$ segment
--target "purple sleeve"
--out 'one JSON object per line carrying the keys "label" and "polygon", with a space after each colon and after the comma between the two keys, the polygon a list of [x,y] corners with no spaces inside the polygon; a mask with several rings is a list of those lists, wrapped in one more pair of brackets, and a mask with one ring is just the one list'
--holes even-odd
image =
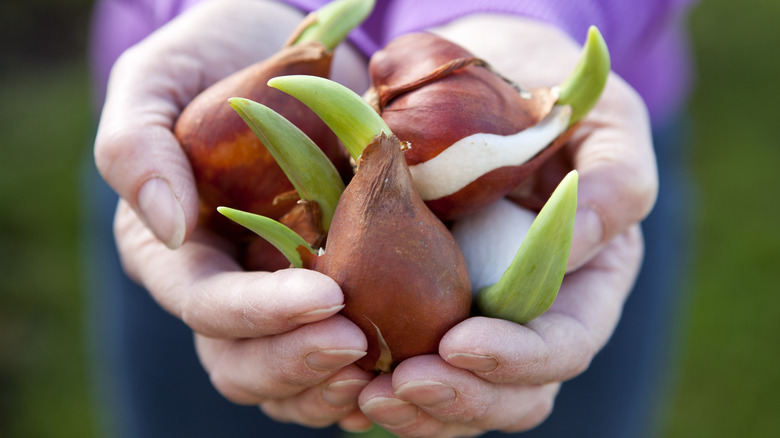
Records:
{"label": "purple sleeve", "polygon": [[[503,0],[377,0],[376,10],[362,27],[351,34],[351,41],[368,56],[398,35],[443,24],[462,16],[479,12],[490,12],[520,15],[538,19],[558,26],[580,42],[584,39],[588,26],[595,25],[601,30],[610,48],[614,70],[630,83],[644,98],[654,119],[659,120],[674,111],[686,96],[690,73],[690,59],[681,26],[681,22],[687,7],[696,0],[653,0],[637,1],[615,0],[527,0],[523,1]],[[121,52],[188,7],[203,0],[100,0],[96,10],[93,32],[93,57],[98,90],[102,90],[111,64]],[[284,0],[284,2],[308,12],[328,2],[328,0]]]}
{"label": "purple sleeve", "polygon": [[93,86],[93,93],[97,102],[102,102],[104,95],[110,69],[113,64],[122,52],[133,45],[176,16],[188,7],[197,3],[202,0],[98,0],[93,11],[90,33],[89,49],[90,63]]}

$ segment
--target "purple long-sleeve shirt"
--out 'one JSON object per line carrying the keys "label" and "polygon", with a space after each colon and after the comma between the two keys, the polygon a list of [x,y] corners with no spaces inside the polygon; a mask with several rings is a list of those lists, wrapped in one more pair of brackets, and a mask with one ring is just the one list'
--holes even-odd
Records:
{"label": "purple long-sleeve shirt", "polygon": [[[676,111],[687,96],[691,68],[686,41],[681,23],[688,6],[696,0],[517,0],[377,0],[376,8],[365,24],[351,35],[351,41],[368,56],[393,38],[402,34],[443,24],[456,18],[475,12],[497,12],[531,17],[558,26],[574,38],[582,42],[590,25],[596,25],[601,31],[610,49],[613,69],[644,97],[654,122],[661,122]],[[122,51],[138,41],[183,11],[202,0],[99,0],[95,13],[91,51],[97,90],[104,90],[110,67]],[[284,2],[309,12],[330,0],[287,0]]]}

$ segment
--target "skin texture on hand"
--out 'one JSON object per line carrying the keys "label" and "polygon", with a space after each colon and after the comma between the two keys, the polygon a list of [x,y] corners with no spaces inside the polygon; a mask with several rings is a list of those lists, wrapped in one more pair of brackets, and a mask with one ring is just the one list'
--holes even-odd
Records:
{"label": "skin texture on hand", "polygon": [[214,386],[224,397],[238,404],[261,405],[273,418],[318,427],[334,423],[356,411],[357,394],[374,376],[351,363],[366,354],[367,342],[361,330],[338,313],[343,306],[343,294],[331,279],[314,271],[291,269],[274,272],[244,272],[232,256],[225,242],[198,228],[186,243],[172,252],[152,234],[126,202],[120,201],[115,220],[115,232],[123,268],[134,280],[143,285],[163,308],[187,324],[194,332],[197,353]]}
{"label": "skin texture on hand", "polygon": [[[359,328],[338,313],[343,306],[343,295],[335,282],[317,272],[291,269],[274,272],[244,272],[235,260],[231,245],[198,227],[198,197],[189,163],[171,131],[181,109],[207,86],[245,66],[266,58],[278,50],[304,15],[292,8],[265,0],[222,0],[200,3],[122,54],[112,70],[95,146],[95,159],[102,176],[122,197],[115,216],[115,236],[123,267],[130,277],[145,287],[161,306],[193,329],[197,353],[215,388],[226,398],[238,404],[258,405],[274,419],[321,427],[344,420],[345,427],[364,428],[370,424],[357,410],[357,395],[373,376],[351,364],[364,355],[368,344]],[[365,89],[364,58],[346,45],[335,54],[339,62],[333,69],[334,78],[360,90]]]}
{"label": "skin texture on hand", "polygon": [[[601,246],[647,216],[655,203],[658,187],[657,171],[648,113],[640,96],[617,75],[611,74],[599,102],[582,122],[565,149],[538,173],[547,176],[547,181],[529,181],[521,190],[539,190],[547,196],[572,166],[579,171],[578,210],[569,270],[582,265],[599,250]],[[494,15],[480,15],[461,19],[436,31],[440,34],[463,46],[486,60],[508,78],[529,89],[554,86],[561,83],[574,68],[579,58],[581,48],[559,29],[545,24],[517,17]]]}
{"label": "skin texture on hand", "polygon": [[[293,8],[270,1],[241,0],[206,1],[188,10],[121,55],[112,69],[109,79],[107,95],[101,116],[95,146],[95,160],[101,175],[122,198],[126,200],[161,241],[171,248],[178,248],[196,228],[198,215],[198,198],[189,162],[172,133],[174,123],[184,106],[207,86],[245,66],[269,57],[280,49],[304,15]],[[335,55],[340,59],[333,71],[334,79],[361,90],[366,86],[362,56],[347,45],[342,45]]]}
{"label": "skin texture on hand", "polygon": [[454,327],[441,342],[438,355],[419,356],[401,363],[392,374],[375,379],[361,392],[360,405],[368,417],[400,436],[476,436],[488,430],[513,432],[531,429],[541,423],[550,413],[561,382],[574,377],[586,369],[592,359],[608,340],[618,320],[641,259],[642,245],[638,227],[634,227],[629,231],[611,240],[599,253],[580,269],[566,277],[556,301],[548,312],[524,326],[497,319],[481,317],[471,318]]}
{"label": "skin texture on hand", "polygon": [[[476,436],[490,430],[512,432],[528,430],[540,424],[550,414],[561,383],[583,372],[612,335],[641,264],[643,246],[638,224],[651,210],[657,192],[657,177],[648,116],[640,97],[618,77],[612,74],[600,102],[586,118],[566,148],[542,170],[550,180],[535,180],[518,190],[546,195],[572,166],[580,171],[578,210],[569,270],[555,303],[547,313],[525,325],[484,317],[469,318],[449,331],[440,343],[439,354],[412,358],[400,364],[391,375],[379,376],[362,391],[359,401],[362,411],[372,420],[400,436],[429,437]],[[578,60],[579,48],[569,37],[553,27],[515,17],[483,15],[463,18],[436,31],[489,61],[499,71],[527,88],[557,85],[567,76]]]}
{"label": "skin texture on hand", "polygon": [[[95,147],[96,162],[104,178],[122,197],[115,219],[115,235],[124,268],[161,306],[193,328],[198,355],[218,391],[235,403],[260,405],[263,411],[276,420],[318,427],[335,423],[352,430],[364,429],[374,420],[401,436],[476,436],[487,430],[521,431],[538,425],[551,411],[560,383],[582,372],[611,335],[638,270],[643,250],[637,223],[651,210],[657,183],[648,119],[642,101],[618,76],[611,77],[601,103],[592,111],[568,146],[546,169],[551,178],[521,189],[543,193],[572,165],[580,171],[580,203],[569,270],[557,300],[549,312],[525,326],[483,317],[468,319],[451,330],[440,343],[439,355],[420,356],[403,362],[393,373],[375,377],[351,364],[366,351],[366,339],[357,327],[337,313],[345,302],[337,284],[316,272],[292,269],[275,272],[242,272],[227,243],[197,227],[198,201],[190,166],[170,130],[182,107],[209,84],[278,50],[303,15],[288,7],[261,0],[220,0],[197,5],[125,53],[113,68]],[[438,31],[492,63],[499,71],[530,88],[555,84],[567,76],[579,57],[579,47],[557,29],[518,18],[485,15],[458,20]],[[334,78],[361,93],[366,87],[364,59],[347,45],[335,57]]]}

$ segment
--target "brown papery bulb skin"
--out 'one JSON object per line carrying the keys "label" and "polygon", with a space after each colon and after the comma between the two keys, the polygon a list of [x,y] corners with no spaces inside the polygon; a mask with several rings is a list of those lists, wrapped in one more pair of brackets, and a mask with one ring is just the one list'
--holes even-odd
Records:
{"label": "brown papery bulb skin", "polygon": [[382,134],[367,147],[358,162],[357,173],[345,190],[337,207],[327,239],[325,254],[316,259],[314,269],[329,276],[340,285],[345,296],[345,307],[341,312],[363,330],[369,342],[368,353],[357,364],[365,369],[386,372],[403,360],[418,355],[436,353],[442,336],[452,327],[469,316],[472,296],[467,268],[459,247],[447,228],[426,206],[415,190],[398,138]]}
{"label": "brown papery bulb skin", "polygon": [[297,197],[279,196],[294,190],[291,183],[263,144],[227,102],[230,97],[241,97],[262,103],[282,115],[311,137],[334,163],[341,168],[348,167],[346,155],[334,134],[315,114],[299,101],[280,91],[267,86],[267,80],[280,75],[301,74],[329,77],[332,53],[317,41],[285,47],[272,57],[247,67],[210,86],[187,105],[176,122],[174,131],[192,166],[201,202],[201,221],[213,229],[232,238],[247,237],[251,234],[215,212],[217,206],[226,206],[278,219],[295,205]]}
{"label": "brown papery bulb skin", "polygon": [[[410,166],[430,160],[457,141],[474,134],[483,133],[506,135],[515,134],[535,125],[549,113],[555,102],[555,98],[548,88],[521,93],[509,82],[482,63],[477,62],[435,77],[430,77],[437,69],[456,60],[477,58],[462,47],[432,33],[412,33],[397,38],[372,56],[369,66],[372,88],[368,94],[389,127],[401,140],[409,142],[412,148],[404,153]],[[455,193],[436,200],[426,200],[429,207],[443,220],[455,219],[485,206],[502,197],[526,178],[564,142],[561,140],[524,164],[497,168]],[[405,85],[416,83],[427,77],[419,86],[406,90]]]}

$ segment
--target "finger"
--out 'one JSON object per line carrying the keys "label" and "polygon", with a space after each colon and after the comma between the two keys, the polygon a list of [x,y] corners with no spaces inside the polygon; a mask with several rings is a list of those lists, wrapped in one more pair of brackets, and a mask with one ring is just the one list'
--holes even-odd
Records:
{"label": "finger", "polygon": [[482,379],[467,371],[450,366],[437,355],[428,355],[410,359],[400,364],[393,374],[392,383],[398,396],[419,407],[432,418],[444,424],[458,425],[462,428],[469,428],[477,430],[498,430],[513,432],[531,429],[541,423],[550,413],[560,385],[556,383],[544,385],[529,385],[495,384]]}
{"label": "finger", "polygon": [[[183,75],[178,80],[165,73],[171,58],[161,51],[152,56],[153,41],[148,41],[125,52],[114,65],[108,85],[107,97],[103,107],[95,143],[95,158],[97,167],[104,179],[120,196],[128,201],[159,239],[171,248],[178,248],[195,226],[198,213],[198,200],[191,168],[188,160],[171,131],[181,107],[197,93],[200,79],[197,74]],[[188,71],[193,70],[179,59],[181,70]],[[189,64],[195,65],[195,61],[190,59]]]}
{"label": "finger", "polygon": [[273,272],[244,272],[235,260],[220,245],[220,240],[200,231],[177,251],[171,251],[155,238],[124,201],[120,201],[115,220],[115,234],[121,261],[127,273],[146,288],[160,305],[200,334],[216,338],[250,338],[285,332],[303,324],[326,319],[343,308],[343,295],[337,284],[327,276],[306,269],[290,269]]}
{"label": "finger", "polygon": [[[198,199],[189,162],[171,131],[178,114],[190,100],[208,85],[254,60],[270,55],[280,47],[287,33],[300,20],[300,13],[290,8],[270,2],[206,2],[191,9],[121,55],[112,68],[95,144],[95,160],[101,175],[122,198],[126,199],[160,240],[173,249],[178,247],[195,228],[198,215]],[[271,29],[266,35],[246,34],[249,29]],[[247,44],[250,39],[264,44]]]}
{"label": "finger", "polygon": [[95,154],[96,164],[102,176],[121,197],[130,201],[133,207],[144,221],[161,241],[171,248],[179,247],[195,226],[198,214],[198,200],[190,164],[171,131],[175,110],[159,103],[163,108],[150,109],[144,113],[126,114],[133,111],[123,111],[123,107],[144,108],[132,99],[122,99],[115,94],[111,94],[104,108],[95,143]]}
{"label": "finger", "polygon": [[379,376],[366,387],[361,394],[359,400],[360,408],[368,418],[385,429],[400,437],[440,437],[438,438],[477,436],[483,432],[478,430],[458,424],[447,424],[431,416],[419,407],[396,395],[393,388],[392,376],[384,374]]}
{"label": "finger", "polygon": [[[399,436],[428,436],[441,435],[444,425],[440,422],[431,420],[420,408],[397,396],[394,392],[392,385],[392,376],[383,373],[367,386],[358,398],[361,411],[370,419],[377,424]],[[409,434],[413,430],[416,434]]]}
{"label": "finger", "polygon": [[[567,149],[567,167],[579,170],[578,210],[568,270],[574,270],[598,252],[600,248],[613,237],[623,232],[646,216],[655,202],[658,181],[648,114],[642,98],[617,75],[611,74],[598,103],[576,129]],[[535,20],[517,16],[489,17],[473,15],[450,22],[436,31],[486,60],[495,68],[517,83],[530,89],[559,85],[573,71],[581,55],[581,47],[568,35],[558,27]],[[556,172],[555,184],[564,176]],[[522,52],[523,56],[506,56]]]}
{"label": "finger", "polygon": [[[270,400],[261,405],[261,409],[270,417],[281,422],[294,423],[316,428],[329,426],[342,420],[351,415],[358,410],[357,400],[360,393],[374,376],[356,366],[347,366],[318,385],[311,387],[296,395],[288,398]],[[356,427],[360,427],[353,418],[349,419]]]}
{"label": "finger", "polygon": [[449,331],[440,342],[439,354],[451,365],[472,371],[485,380],[498,383],[542,384],[570,379],[585,370],[593,357],[606,343],[620,318],[622,307],[632,287],[641,259],[642,249],[641,236],[637,225],[629,231],[613,239],[597,256],[576,272],[567,274],[555,302],[548,312],[525,325],[521,325],[498,319],[479,317],[466,320]]}
{"label": "finger", "polygon": [[645,218],[651,210],[655,202],[658,189],[658,178],[648,114],[640,96],[617,76],[612,75],[599,103],[587,117],[575,133],[570,147],[573,151],[572,161],[579,174],[578,207],[573,241],[569,263],[569,270],[576,269],[596,254],[604,244]]}
{"label": "finger", "polygon": [[[242,404],[258,404],[271,400],[294,396],[315,385],[320,384],[346,366],[365,355],[367,343],[360,329],[340,314],[326,320],[305,325],[284,334],[259,338],[226,340],[196,336],[196,346],[201,362],[208,373],[215,388],[229,400]],[[334,401],[338,401],[338,385],[325,393]],[[303,398],[311,404],[312,398]],[[351,377],[360,374],[352,372]],[[360,376],[366,381],[365,374]],[[350,387],[341,391],[348,392]]]}
{"label": "finger", "polygon": [[658,177],[648,117],[643,103],[637,94],[617,76],[613,75],[609,80],[601,100],[577,128],[565,147],[542,165],[536,173],[513,191],[508,197],[533,208],[540,208],[563,178],[573,167],[579,171],[578,205],[572,245],[567,268],[568,272],[576,270],[597,253],[606,242],[644,219],[653,207],[658,191]]}
{"label": "finger", "polygon": [[366,432],[375,427],[373,422],[359,409],[355,409],[338,421],[338,424],[341,429],[348,432],[358,433],[361,432]]}

